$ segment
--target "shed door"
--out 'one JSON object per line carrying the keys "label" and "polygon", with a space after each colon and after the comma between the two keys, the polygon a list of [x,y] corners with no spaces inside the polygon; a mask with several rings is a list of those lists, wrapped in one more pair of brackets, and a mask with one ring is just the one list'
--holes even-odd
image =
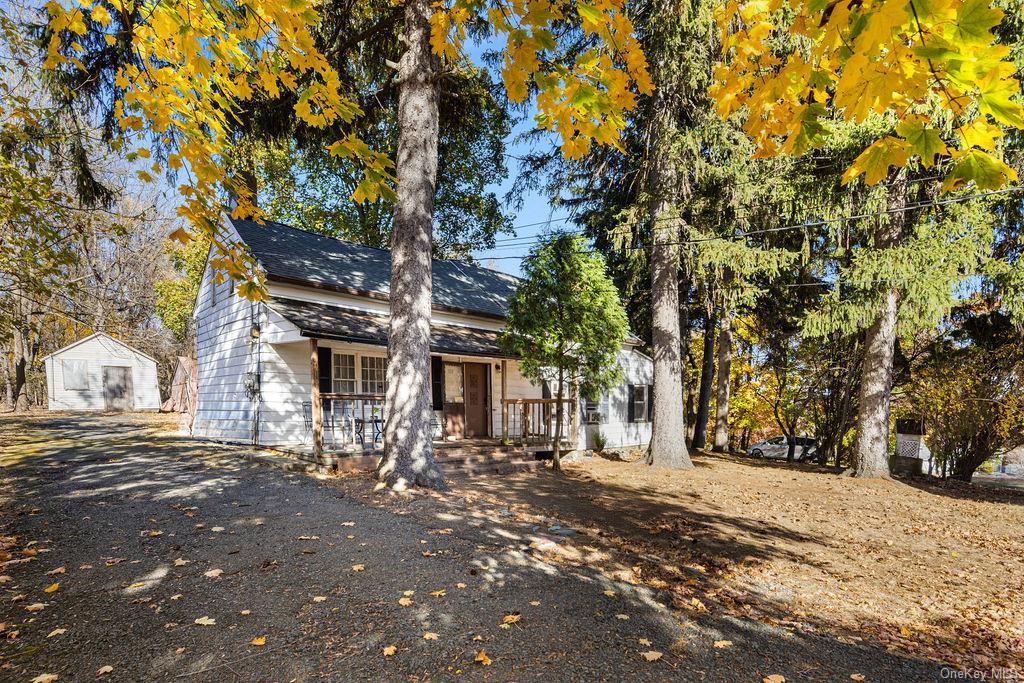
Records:
{"label": "shed door", "polygon": [[130,367],[112,366],[102,366],[102,373],[105,406],[107,410],[131,410],[134,404],[133,395],[132,375]]}

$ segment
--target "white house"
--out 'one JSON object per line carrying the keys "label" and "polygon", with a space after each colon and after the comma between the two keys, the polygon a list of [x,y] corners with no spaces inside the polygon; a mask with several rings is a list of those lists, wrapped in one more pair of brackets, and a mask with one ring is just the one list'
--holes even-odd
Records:
{"label": "white house", "polygon": [[155,359],[100,331],[77,341],[45,357],[44,362],[47,381],[48,409],[59,411],[119,410],[157,410],[161,406]]}
{"label": "white house", "polygon": [[[216,283],[208,262],[196,303],[198,400],[193,428],[194,436],[280,447],[309,447],[313,442],[313,405],[323,405],[323,441],[327,450],[354,452],[379,447],[382,433],[387,353],[390,252],[320,235],[276,223],[226,219],[224,229],[232,239],[245,245],[260,267],[270,297],[255,303],[234,295],[230,282]],[[491,442],[506,440],[534,450],[551,449],[554,401],[547,387],[533,385],[520,375],[517,359],[502,351],[497,341],[517,279],[511,276],[464,262],[434,260],[430,379],[432,387],[434,436],[437,440]],[[631,338],[618,353],[624,381],[591,404],[576,396],[566,404],[566,447],[590,448],[599,432],[609,447],[645,445],[650,437],[650,387],[653,377],[652,361],[637,350],[639,340]]]}

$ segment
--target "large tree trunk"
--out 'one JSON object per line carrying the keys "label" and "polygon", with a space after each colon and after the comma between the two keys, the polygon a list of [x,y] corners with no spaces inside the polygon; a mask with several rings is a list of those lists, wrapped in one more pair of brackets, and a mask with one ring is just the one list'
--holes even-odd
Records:
{"label": "large tree trunk", "polygon": [[723,310],[720,325],[718,352],[718,356],[715,435],[713,450],[717,452],[727,452],[729,448],[729,414],[732,337],[731,323],[732,319],[732,313],[727,302],[723,302]]}
{"label": "large tree trunk", "polygon": [[[857,423],[857,440],[852,456],[852,476],[886,478],[890,477],[888,450],[889,424],[899,293],[891,288],[882,293],[877,318],[866,334]],[[902,238],[907,218],[905,210],[907,185],[905,175],[901,172],[890,187],[888,204],[891,211],[888,221],[880,221],[875,233],[875,249],[890,248],[898,244]]]}
{"label": "large tree trunk", "polygon": [[650,214],[652,229],[652,341],[654,372],[653,415],[652,433],[647,462],[652,465],[681,469],[693,468],[685,442],[686,425],[683,404],[682,365],[682,349],[679,308],[679,234],[678,225],[672,218],[669,198],[673,187],[671,165],[666,157],[664,133],[667,129],[669,116],[664,102],[656,90],[654,97],[654,135],[651,149],[650,196]]}
{"label": "large tree trunk", "polygon": [[705,448],[708,424],[710,413],[710,400],[715,377],[715,334],[717,323],[717,308],[713,305],[713,298],[705,322],[703,353],[699,396],[692,443],[692,449],[697,450]]}
{"label": "large tree trunk", "polygon": [[439,63],[430,46],[430,17],[433,9],[430,0],[406,0],[404,38],[408,48],[400,60],[398,70],[399,87],[397,172],[398,190],[394,213],[391,264],[388,380],[385,405],[384,456],[377,470],[377,477],[394,489],[401,490],[413,485],[444,489],[445,481],[433,457],[431,428],[430,359],[429,349],[431,302],[431,240],[437,166],[439,92],[437,82]]}
{"label": "large tree trunk", "polygon": [[15,328],[13,338],[13,357],[15,374],[13,391],[15,412],[24,412],[28,410],[30,404],[27,383],[28,360],[29,354],[27,335],[23,329]]}

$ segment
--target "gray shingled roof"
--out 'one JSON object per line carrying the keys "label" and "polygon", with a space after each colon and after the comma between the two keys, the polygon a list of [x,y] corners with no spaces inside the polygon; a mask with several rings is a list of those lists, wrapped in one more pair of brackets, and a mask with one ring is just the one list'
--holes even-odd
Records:
{"label": "gray shingled roof", "polygon": [[[388,337],[388,324],[386,316],[326,304],[281,298],[267,301],[270,307],[299,328],[304,336],[358,343],[386,346]],[[431,325],[431,351],[461,355],[508,356],[500,347],[497,340],[498,332],[473,328],[436,324]]]}
{"label": "gray shingled roof", "polygon": [[[390,252],[320,235],[270,221],[260,224],[240,219],[231,219],[234,227],[270,280],[286,281],[360,294],[387,296],[389,292],[390,270]],[[518,281],[514,276],[466,263],[434,259],[433,264],[433,302],[435,306],[447,309],[504,318],[507,313],[507,306],[513,295]]]}

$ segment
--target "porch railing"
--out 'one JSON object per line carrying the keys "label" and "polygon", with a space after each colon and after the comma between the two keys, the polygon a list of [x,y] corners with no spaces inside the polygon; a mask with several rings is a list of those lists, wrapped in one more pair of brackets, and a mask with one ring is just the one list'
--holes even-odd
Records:
{"label": "porch railing", "polygon": [[372,447],[383,441],[384,421],[384,394],[369,394],[325,392],[320,395],[323,413],[323,436],[324,442],[334,448],[350,446]]}
{"label": "porch railing", "polygon": [[[503,439],[522,446],[553,446],[556,428],[556,416],[558,399],[502,399],[502,411]],[[562,444],[571,444],[575,442],[577,429],[576,401],[572,398],[562,399],[563,411]]]}

